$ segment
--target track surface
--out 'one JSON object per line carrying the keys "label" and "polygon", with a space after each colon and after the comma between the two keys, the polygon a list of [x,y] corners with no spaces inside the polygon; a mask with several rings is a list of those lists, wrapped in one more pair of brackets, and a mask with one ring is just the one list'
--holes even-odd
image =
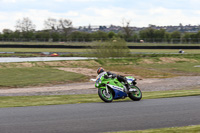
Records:
{"label": "track surface", "polygon": [[0,108],[0,132],[3,133],[72,133],[76,132],[85,133],[90,133],[111,131],[132,130],[155,128],[170,127],[178,126],[199,125],[200,123],[200,96],[196,96],[192,97],[181,97],[175,98],[153,99],[144,100],[137,102],[128,101],[128,102],[99,103],[76,104],[66,105],[41,106],[35,107],[27,107],[5,108]]}

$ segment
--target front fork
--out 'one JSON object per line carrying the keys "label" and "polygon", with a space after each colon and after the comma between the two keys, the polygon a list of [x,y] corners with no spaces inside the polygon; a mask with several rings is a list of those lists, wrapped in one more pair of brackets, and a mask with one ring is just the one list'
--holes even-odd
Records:
{"label": "front fork", "polygon": [[124,86],[124,92],[126,92],[127,94],[128,91],[125,85]]}
{"label": "front fork", "polygon": [[106,84],[106,93],[109,94],[108,88],[108,84]]}

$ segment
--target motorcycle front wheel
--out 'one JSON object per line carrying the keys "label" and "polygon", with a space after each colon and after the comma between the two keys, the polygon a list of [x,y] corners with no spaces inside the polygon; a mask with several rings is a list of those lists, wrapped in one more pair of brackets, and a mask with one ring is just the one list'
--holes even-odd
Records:
{"label": "motorcycle front wheel", "polygon": [[138,91],[136,92],[131,92],[128,94],[129,98],[133,100],[133,101],[137,101],[141,100],[142,96],[142,93],[140,89],[136,86],[131,86],[132,89],[136,89]]}
{"label": "motorcycle front wheel", "polygon": [[98,88],[98,94],[99,96],[104,102],[109,103],[113,101],[113,96],[112,92],[108,89],[108,94],[105,88]]}

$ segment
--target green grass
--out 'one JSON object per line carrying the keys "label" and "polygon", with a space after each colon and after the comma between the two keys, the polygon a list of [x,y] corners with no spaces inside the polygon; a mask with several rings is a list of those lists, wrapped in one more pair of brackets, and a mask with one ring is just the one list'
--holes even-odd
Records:
{"label": "green grass", "polygon": [[[185,56],[176,57],[170,56],[172,57],[137,57],[118,59],[98,59],[94,60],[76,61],[66,61],[44,62],[37,62],[15,63],[0,63],[0,87],[14,87],[33,86],[42,84],[46,84],[53,83],[53,84],[66,82],[69,80],[69,82],[74,81],[74,79],[81,79],[78,82],[83,79],[79,74],[69,73],[52,68],[57,67],[77,67],[97,69],[99,66],[103,66],[106,71],[114,71],[118,74],[120,74],[116,72],[123,72],[124,74],[128,74],[139,77],[144,78],[169,78],[177,76],[200,76],[200,67],[193,67],[200,65],[200,58],[197,56],[183,55]],[[74,76],[75,76],[74,78],[68,79]]]}
{"label": "green grass", "polygon": [[200,68],[198,67],[193,67],[199,65],[200,65],[199,63],[196,63],[192,62],[194,63],[190,62],[192,63],[186,62],[179,62],[175,63],[161,64],[148,64],[148,66],[144,65],[141,64],[140,66],[147,69],[151,69],[152,68],[154,70],[162,72],[170,73],[174,75],[181,76],[191,75],[196,76],[200,75]]}
{"label": "green grass", "polygon": [[199,44],[193,44],[191,43],[192,44],[188,44],[180,43],[182,44],[176,43],[178,44],[166,43],[136,43],[128,42],[127,45],[130,46],[200,46],[200,42]]}
{"label": "green grass", "polygon": [[[28,48],[0,48],[0,52],[86,52],[90,51],[90,52],[93,50],[89,49],[73,49],[61,48],[63,49],[59,48],[30,48],[32,49]],[[140,53],[178,53],[179,49],[130,49],[131,52]],[[192,50],[188,49],[189,50],[182,50],[186,52],[184,53],[191,54],[200,54],[200,50],[196,49]]]}
{"label": "green grass", "polygon": [[[17,44],[32,45],[72,45],[77,46],[75,45],[80,46],[89,46],[94,45],[98,42],[93,41],[95,42],[64,42],[66,43],[60,42],[2,42],[1,40],[0,44]],[[132,46],[200,46],[200,42],[199,44],[183,44],[185,43],[179,44],[163,43],[138,43],[128,42],[127,45]]]}
{"label": "green grass", "polygon": [[83,80],[85,78],[83,75],[75,73],[69,72],[67,72],[51,68],[42,68],[33,67],[29,68],[0,68],[0,86],[3,87],[16,87],[33,86],[47,84],[55,84],[60,83],[73,82],[74,80],[79,81]]}
{"label": "green grass", "polygon": [[60,42],[0,42],[0,44],[12,44],[27,45],[63,45],[78,46],[88,46],[96,44],[96,42],[64,42],[66,43]]}
{"label": "green grass", "polygon": [[[0,99],[0,106],[1,108],[8,107],[16,107],[35,106],[50,105],[69,104],[91,103],[98,102],[103,102],[101,101],[97,94],[85,94],[83,95],[64,95],[46,96],[1,96]],[[185,90],[166,91],[147,92],[143,92],[143,99],[147,99],[166,98],[174,97],[191,96],[195,96],[200,95],[200,89],[198,88],[199,89]],[[124,100],[118,100],[115,102],[120,101],[130,101],[130,99],[128,98]]]}
{"label": "green grass", "polygon": [[177,75],[174,74],[166,71],[160,71],[157,69],[158,70],[153,69],[149,69],[149,67],[145,66],[144,67],[133,65],[128,65],[124,66],[122,65],[116,66],[112,65],[114,66],[105,66],[104,68],[107,70],[113,71],[122,72],[126,74],[131,74],[139,76],[145,78],[169,78],[177,76]]}
{"label": "green grass", "polygon": [[85,52],[89,49],[72,49],[58,48],[0,48],[0,52]]}
{"label": "green grass", "polygon": [[193,76],[199,76],[200,74],[200,68],[198,67],[193,67],[200,65],[200,57],[198,54],[197,56],[193,55],[193,56],[188,55],[184,55],[182,56],[174,56],[152,57],[154,56],[146,57],[137,57],[118,59],[101,59],[95,60],[99,63],[108,71],[111,71],[122,72],[126,74],[131,74],[145,78],[170,78],[176,76],[184,76],[188,75]]}
{"label": "green grass", "polygon": [[175,97],[179,97],[182,96],[180,97],[187,96],[195,96],[200,95],[200,86],[196,87],[193,87],[197,89],[193,89],[187,90],[189,89],[185,90],[179,90],[163,91],[157,91],[147,92],[143,92],[143,99],[150,99],[165,98]]}
{"label": "green grass", "polygon": [[[178,53],[179,51],[179,49],[130,49],[131,52],[140,53],[158,53],[156,54],[161,53],[167,53],[165,54],[170,53]],[[193,50],[189,49],[183,49],[184,53],[191,54],[200,54],[200,50],[198,49],[191,49]]]}
{"label": "green grass", "polygon": [[128,66],[121,66],[115,67],[117,66],[111,66],[105,67],[107,70],[114,71],[122,72],[126,74],[131,74],[139,76],[145,78],[169,78],[177,76],[177,75],[165,71],[151,70],[147,68],[138,66],[126,65]]}
{"label": "green grass", "polygon": [[164,128],[158,129],[153,129],[143,130],[131,131],[127,131],[111,132],[106,132],[109,133],[200,133],[200,125],[195,125],[193,126],[177,127]]}

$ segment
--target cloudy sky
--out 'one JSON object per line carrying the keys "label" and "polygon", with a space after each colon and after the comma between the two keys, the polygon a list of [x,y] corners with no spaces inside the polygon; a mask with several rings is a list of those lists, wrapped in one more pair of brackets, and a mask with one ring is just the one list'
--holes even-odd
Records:
{"label": "cloudy sky", "polygon": [[79,26],[98,25],[112,25],[110,24],[118,25],[122,25],[122,19],[124,18],[131,21],[131,26],[146,27],[151,24],[162,26],[167,25],[179,25],[180,22],[184,25],[190,24],[195,25],[200,25],[200,10],[199,6],[200,4],[200,0],[0,0],[0,33],[4,28],[15,30],[16,21],[25,17],[28,17],[36,26],[36,30],[44,29],[44,20],[47,20],[49,18],[54,18],[58,19],[63,18],[72,20],[74,26]]}

